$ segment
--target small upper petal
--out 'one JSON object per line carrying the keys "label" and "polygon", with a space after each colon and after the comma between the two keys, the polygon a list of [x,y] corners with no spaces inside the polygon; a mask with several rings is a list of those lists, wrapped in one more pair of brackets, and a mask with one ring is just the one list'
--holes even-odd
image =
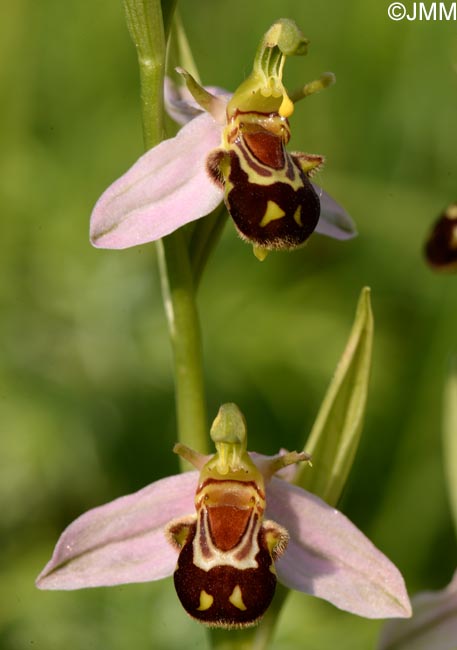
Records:
{"label": "small upper petal", "polygon": [[457,637],[457,570],[450,584],[444,590],[423,592],[418,594],[412,598],[413,612],[412,619],[405,621],[388,621],[384,626],[380,637],[379,650],[455,650]]}
{"label": "small upper petal", "polygon": [[306,592],[329,601],[341,609],[369,618],[406,617],[411,615],[410,604],[402,577],[396,567],[341,513],[328,505],[316,496],[277,478],[273,478],[267,487],[267,509],[266,516],[276,520],[287,529],[290,535],[290,542],[284,555],[276,564],[278,577],[287,587]]}
{"label": "small upper petal", "polygon": [[169,77],[165,77],[164,84],[164,98],[165,108],[169,116],[176,122],[182,126],[202,113],[202,110],[195,101],[188,90],[186,86],[182,86],[178,87]]}
{"label": "small upper petal", "polygon": [[[266,455],[255,452],[249,452],[249,455],[263,475],[266,482],[270,481],[272,476],[271,465],[274,461],[290,454],[290,453],[287,449],[281,448],[277,454],[273,455]],[[290,483],[293,482],[299,470],[299,463],[305,460],[301,459],[296,462],[275,470],[274,475]]]}
{"label": "small upper petal", "polygon": [[[165,108],[170,117],[179,124],[183,125],[202,113],[203,109],[201,108],[185,85],[178,85],[173,82],[171,78],[166,77],[164,83],[164,96]],[[205,86],[205,90],[216,97],[220,99],[225,103],[230,99],[231,93],[219,87],[209,86]]]}
{"label": "small upper petal", "polygon": [[164,528],[172,518],[188,515],[194,512],[194,494],[197,486],[198,472],[194,471],[169,477],[158,481],[133,494],[119,498],[109,503],[86,512],[67,527],[60,537],[50,561],[43,570],[37,580],[37,586],[42,589],[73,589],[157,580],[172,574],[177,560],[177,554],[165,537]]}
{"label": "small upper petal", "polygon": [[357,235],[357,230],[353,221],[345,209],[334,200],[330,195],[317,185],[313,184],[315,190],[319,197],[321,205],[321,211],[319,220],[315,232],[334,238],[342,240],[353,238]]}
{"label": "small upper petal", "polygon": [[125,248],[156,240],[172,232],[185,224],[210,213],[222,200],[223,192],[210,178],[206,169],[206,160],[209,152],[220,144],[221,128],[208,114],[204,113],[192,120],[181,129],[175,137],[164,141],[144,154],[127,172],[107,189],[97,202],[92,213],[90,230],[92,243],[97,247],[119,249]]}

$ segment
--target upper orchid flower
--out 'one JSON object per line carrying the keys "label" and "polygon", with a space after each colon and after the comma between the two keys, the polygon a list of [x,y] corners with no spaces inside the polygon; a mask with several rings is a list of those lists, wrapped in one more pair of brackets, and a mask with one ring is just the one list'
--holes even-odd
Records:
{"label": "upper orchid flower", "polygon": [[255,254],[262,260],[271,249],[292,249],[303,244],[314,231],[341,239],[355,236],[355,227],[347,213],[322,190],[310,182],[311,175],[323,165],[324,156],[285,151],[291,135],[288,120],[294,109],[293,101],[314,93],[333,83],[335,77],[329,72],[289,97],[283,84],[282,75],[286,56],[306,53],[307,41],[293,21],[282,19],[273,25],[265,35],[256,54],[253,71],[232,96],[217,89],[212,92],[202,87],[184,70],[178,69],[185,79],[188,91],[181,94],[168,82],[165,87],[167,109],[177,122],[184,124],[176,137],[164,141],[143,155],[128,172],[107,189],[95,206],[91,220],[91,241],[95,246],[107,248],[125,248],[161,238],[183,225],[211,213],[223,199],[241,237],[253,244]]}
{"label": "upper orchid flower", "polygon": [[173,574],[177,593],[184,607],[191,616],[208,625],[230,628],[255,624],[263,614],[273,597],[277,577],[286,586],[326,599],[340,608],[368,618],[406,617],[410,615],[410,605],[402,577],[394,565],[342,514],[318,498],[274,474],[286,466],[309,458],[305,453],[285,453],[272,457],[247,454],[245,420],[234,404],[222,406],[210,432],[218,452],[212,457],[203,456],[179,444],[175,450],[200,470],[162,479],[137,492],[85,513],[64,531],[49,562],[37,580],[38,587],[44,589],[73,589],[157,580]]}

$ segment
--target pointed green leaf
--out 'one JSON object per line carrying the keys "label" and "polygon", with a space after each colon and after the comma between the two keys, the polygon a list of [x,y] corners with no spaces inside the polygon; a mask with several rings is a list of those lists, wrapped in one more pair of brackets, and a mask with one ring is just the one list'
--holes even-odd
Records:
{"label": "pointed green leaf", "polygon": [[373,334],[373,320],[370,301],[370,289],[366,286],[362,291],[358,302],[354,324],[345,349],[337,367],[305,447],[305,451],[312,455],[313,469],[300,470],[297,483],[302,487],[318,495],[328,503],[334,505],[338,502],[352,465],[359,442],[363,423],[370,372]]}
{"label": "pointed green leaf", "polygon": [[443,435],[444,459],[450,503],[453,516],[455,530],[457,531],[457,356],[452,359],[451,366],[445,386],[443,416]]}

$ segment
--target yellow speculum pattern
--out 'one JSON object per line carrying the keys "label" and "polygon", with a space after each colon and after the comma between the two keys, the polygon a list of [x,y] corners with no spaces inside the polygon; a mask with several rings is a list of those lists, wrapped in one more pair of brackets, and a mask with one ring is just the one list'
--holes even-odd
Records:
{"label": "yellow speculum pattern", "polygon": [[214,601],[214,598],[204,590],[203,589],[200,593],[200,604],[198,608],[196,608],[200,611],[205,611],[209,609],[212,605]]}
{"label": "yellow speculum pattern", "polygon": [[229,598],[229,602],[230,602],[238,609],[242,611],[246,611],[247,608],[243,601],[241,588],[237,584]]}
{"label": "yellow speculum pattern", "polygon": [[296,210],[293,216],[294,219],[299,226],[302,226],[303,224],[301,218],[301,206],[299,206]]}
{"label": "yellow speculum pattern", "polygon": [[286,213],[274,202],[270,200],[268,202],[266,211],[261,221],[260,222],[260,226],[264,227],[268,225],[270,222],[284,217]]}

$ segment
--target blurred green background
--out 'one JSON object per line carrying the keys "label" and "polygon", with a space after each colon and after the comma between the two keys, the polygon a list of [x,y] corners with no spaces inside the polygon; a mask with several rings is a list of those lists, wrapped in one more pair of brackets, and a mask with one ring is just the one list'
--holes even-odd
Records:
{"label": "blurred green background", "polygon": [[[441,408],[443,382],[449,357],[457,345],[457,277],[432,273],[422,259],[422,245],[433,220],[456,196],[457,35],[455,22],[391,21],[387,15],[388,0],[231,0],[182,0],[179,4],[203,82],[234,89],[249,72],[257,42],[272,22],[281,15],[295,19],[311,42],[307,58],[288,62],[285,81],[292,88],[331,69],[337,76],[336,86],[298,105],[292,120],[292,149],[327,155],[327,166],[317,181],[342,202],[357,221],[360,237],[346,244],[315,235],[306,248],[292,254],[275,254],[260,264],[228,223],[218,250],[210,262],[199,294],[210,417],[222,402],[236,401],[247,416],[251,448],[267,453],[302,446],[348,336],[360,287],[371,285],[376,327],[373,374],[363,440],[341,507],[401,569],[411,592],[445,586],[457,562],[456,546],[442,469]],[[142,151],[137,66],[120,3],[109,0],[18,0],[0,5],[1,146],[0,151],[1,244],[0,479],[0,648],[57,650],[206,648],[204,631],[183,613],[170,581],[69,593],[48,593],[35,590],[34,579],[45,563],[61,530],[81,512],[178,470],[171,448],[176,438],[171,362],[153,244],[121,252],[93,250],[88,243],[88,217],[98,196]],[[380,623],[356,618],[301,593],[289,599],[274,646],[280,650],[334,648],[358,650],[374,649]]]}

